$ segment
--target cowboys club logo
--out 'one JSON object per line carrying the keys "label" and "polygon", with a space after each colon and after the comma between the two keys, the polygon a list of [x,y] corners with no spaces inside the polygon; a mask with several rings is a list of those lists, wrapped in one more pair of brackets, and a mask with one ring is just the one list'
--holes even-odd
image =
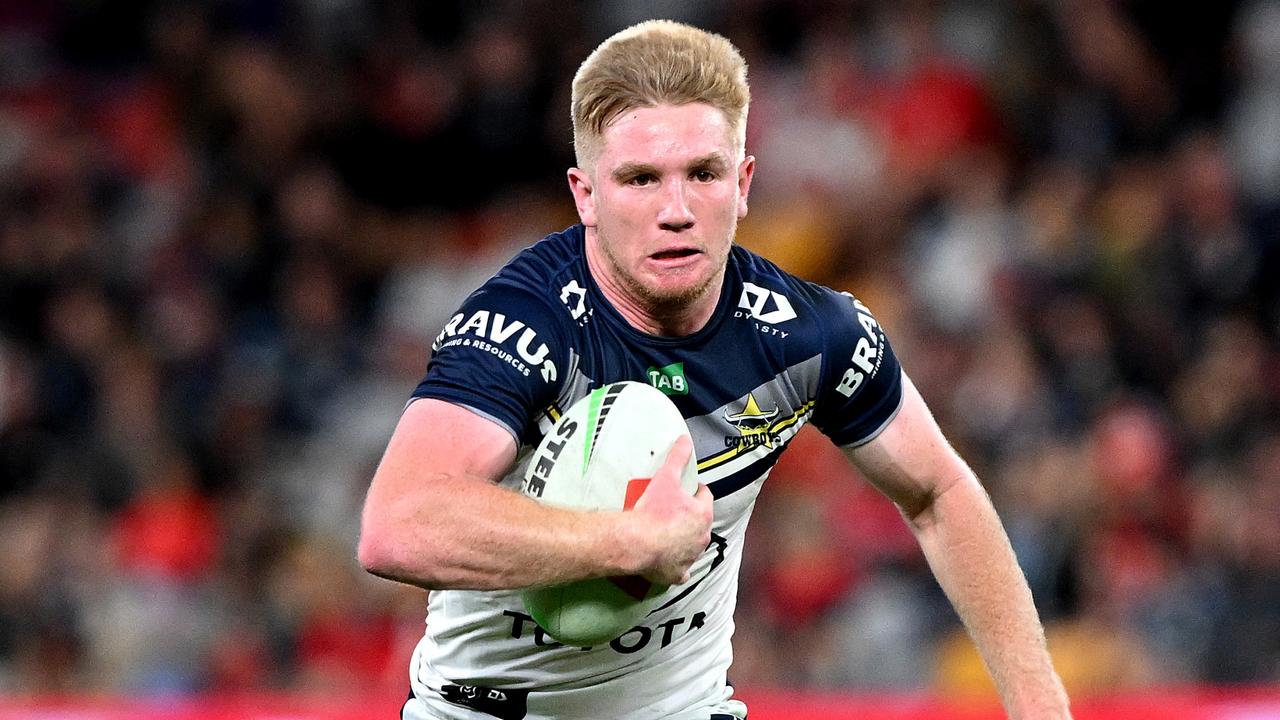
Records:
{"label": "cowboys club logo", "polygon": [[739,431],[739,436],[726,436],[725,441],[726,447],[741,447],[746,448],[762,446],[772,449],[779,439],[778,434],[772,431],[772,421],[778,416],[780,411],[776,405],[772,410],[766,411],[762,410],[754,395],[749,393],[745,405],[740,412],[731,414],[727,408],[723,412],[725,420],[734,425]]}

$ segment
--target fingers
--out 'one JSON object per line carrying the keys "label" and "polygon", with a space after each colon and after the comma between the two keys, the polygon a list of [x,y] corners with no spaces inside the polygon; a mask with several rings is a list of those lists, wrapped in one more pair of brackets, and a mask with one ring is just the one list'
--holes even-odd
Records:
{"label": "fingers", "polygon": [[664,487],[668,485],[679,485],[684,472],[684,467],[692,454],[693,450],[692,440],[688,436],[682,435],[677,437],[669,451],[662,465],[653,476],[653,483],[661,483]]}
{"label": "fingers", "polygon": [[693,454],[693,442],[687,435],[680,435],[675,440],[660,467],[634,507],[647,516],[646,527],[652,532],[652,541],[656,544],[653,563],[644,574],[648,579],[667,584],[682,584],[690,581],[692,565],[705,550],[709,542],[714,513],[711,492],[707,486],[698,483],[696,492],[692,494],[682,489],[682,481]]}
{"label": "fingers", "polygon": [[686,435],[679,435],[672,446],[664,462],[662,470],[670,471],[677,477],[679,477],[682,469],[692,453],[693,448],[691,438]]}
{"label": "fingers", "polygon": [[714,498],[709,486],[700,482],[694,497],[699,503],[708,503],[712,502]]}

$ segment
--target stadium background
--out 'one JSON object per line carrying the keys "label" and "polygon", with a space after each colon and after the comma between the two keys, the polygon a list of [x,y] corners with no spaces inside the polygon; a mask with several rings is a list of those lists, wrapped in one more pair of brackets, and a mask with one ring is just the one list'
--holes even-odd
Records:
{"label": "stadium background", "polygon": [[[1247,709],[1232,717],[1280,717],[1280,107],[1280,2],[1180,3],[1145,0],[551,2],[360,2],[348,0],[165,2],[8,0],[0,8],[0,680],[5,714],[91,695],[100,711],[140,712],[268,698],[290,707],[399,707],[410,649],[422,632],[424,593],[364,576],[353,558],[361,496],[404,400],[423,372],[429,342],[463,296],[517,249],[575,220],[562,171],[572,163],[567,84],[578,62],[611,31],[649,16],[681,18],[728,35],[751,63],[753,103],[747,143],[760,168],[740,241],[810,279],[855,292],[876,312],[947,433],[985,481],[1012,537],[1072,697],[1127,717],[1172,717],[1204,698]],[[803,433],[768,481],[749,536],[731,678],[761,703],[830,702],[829,708],[903,707],[901,717],[963,717],[955,707],[990,704],[989,684],[901,521],[817,433]],[[1159,711],[1118,710],[1131,697],[1166,703]]]}

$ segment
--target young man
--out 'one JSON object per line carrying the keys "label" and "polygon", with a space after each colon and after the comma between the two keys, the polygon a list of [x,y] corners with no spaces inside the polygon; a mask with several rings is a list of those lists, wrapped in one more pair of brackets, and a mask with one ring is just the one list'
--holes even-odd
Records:
{"label": "young man", "polygon": [[[431,589],[427,630],[411,661],[411,692],[403,717],[444,719],[657,718],[719,720],[746,717],[726,681],[744,528],[760,487],[781,452],[803,423],[814,422],[901,509],[992,671],[1011,718],[1069,718],[1065,693],[1053,671],[1030,595],[996,515],[976,478],[946,442],[868,309],[853,298],[793,277],[732,243],[738,220],[745,216],[755,160],[743,150],[749,97],[745,63],[726,39],[675,23],[656,20],[617,33],[587,58],[574,79],[572,105],[577,166],[567,173],[581,223],[527,248],[468,299],[438,337],[428,370],[390,441],[367,496],[358,556],[370,573]],[[638,504],[628,513],[570,511],[541,505],[517,492],[530,451],[558,414],[593,389],[616,380],[658,380],[687,420],[695,443],[678,443]],[[518,588],[629,573],[674,585],[645,623],[608,644],[586,649],[557,645],[523,611]],[[703,485],[694,497],[679,491],[676,472],[693,450]]]}

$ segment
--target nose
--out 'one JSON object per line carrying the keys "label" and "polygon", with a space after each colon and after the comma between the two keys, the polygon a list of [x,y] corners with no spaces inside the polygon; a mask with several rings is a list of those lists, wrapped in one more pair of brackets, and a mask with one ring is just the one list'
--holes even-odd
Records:
{"label": "nose", "polygon": [[674,231],[680,231],[692,227],[695,221],[694,215],[689,205],[687,195],[688,190],[686,183],[682,180],[674,180],[666,184],[663,189],[662,204],[659,209],[658,220],[660,227],[665,230]]}

